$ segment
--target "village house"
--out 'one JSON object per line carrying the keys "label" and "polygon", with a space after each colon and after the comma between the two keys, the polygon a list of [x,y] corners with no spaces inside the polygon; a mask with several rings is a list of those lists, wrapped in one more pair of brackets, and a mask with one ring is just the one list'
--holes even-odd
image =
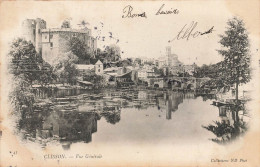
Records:
{"label": "village house", "polygon": [[103,73],[103,63],[99,60],[94,64],[96,65],[91,64],[87,65],[88,64],[76,64],[76,69],[78,69],[80,74],[80,76],[89,75],[93,73],[93,72],[98,75],[102,75]]}
{"label": "village house", "polygon": [[133,71],[128,72],[121,75],[116,76],[115,80],[116,79],[117,86],[126,86],[135,85],[133,84],[137,83],[137,73],[134,69]]}
{"label": "village house", "polygon": [[95,65],[89,64],[91,65],[80,64],[76,64],[76,69],[79,71],[80,75],[81,76],[91,74],[91,72],[94,72],[94,69]]}
{"label": "village house", "polygon": [[147,78],[147,71],[143,69],[139,69],[141,70],[138,70],[137,75],[138,79],[139,79],[143,80]]}
{"label": "village house", "polygon": [[116,81],[116,77],[121,76],[122,76],[127,73],[131,72],[133,68],[130,66],[126,67],[112,67],[104,69],[104,75],[109,86],[110,85],[115,85]]}
{"label": "village house", "polygon": [[99,60],[95,63],[94,68],[95,66],[95,73],[98,75],[102,75],[103,73],[103,63]]}

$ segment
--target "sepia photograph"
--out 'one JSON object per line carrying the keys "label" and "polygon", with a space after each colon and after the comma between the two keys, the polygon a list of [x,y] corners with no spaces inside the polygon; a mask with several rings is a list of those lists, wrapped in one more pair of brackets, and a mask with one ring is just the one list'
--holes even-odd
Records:
{"label": "sepia photograph", "polygon": [[259,82],[260,70],[259,47],[260,17],[259,13],[260,2],[256,0],[249,1],[241,0],[159,1],[98,1],[0,1],[1,104],[0,125],[0,167],[47,167],[127,166],[180,166],[257,167],[260,163],[260,143]]}

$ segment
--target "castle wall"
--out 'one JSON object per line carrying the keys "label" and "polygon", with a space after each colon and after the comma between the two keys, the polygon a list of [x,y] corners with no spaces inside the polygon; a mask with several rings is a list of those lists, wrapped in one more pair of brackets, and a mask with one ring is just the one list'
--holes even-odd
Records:
{"label": "castle wall", "polygon": [[54,60],[57,59],[58,56],[60,52],[59,41],[59,33],[57,32],[46,32],[42,33],[42,59],[51,64],[53,64]]}
{"label": "castle wall", "polygon": [[72,37],[76,37],[80,39],[87,47],[89,53],[95,53],[97,49],[96,39],[92,37],[91,36],[91,31],[90,29],[78,30],[67,28],[46,29],[46,23],[47,22],[42,19],[39,18],[35,19],[27,19],[23,21],[22,26],[22,30],[23,36],[27,41],[31,41],[35,47],[36,51],[41,54],[43,59],[48,62],[50,63],[61,53],[68,52],[69,50],[69,42]]}

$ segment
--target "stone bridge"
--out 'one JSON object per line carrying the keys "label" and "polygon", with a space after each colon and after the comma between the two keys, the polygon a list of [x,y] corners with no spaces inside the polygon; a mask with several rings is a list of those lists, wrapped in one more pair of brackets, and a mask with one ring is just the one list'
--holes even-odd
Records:
{"label": "stone bridge", "polygon": [[153,87],[165,88],[176,89],[180,88],[181,89],[194,89],[202,87],[206,82],[210,80],[210,78],[204,78],[186,77],[162,77],[160,78],[149,78],[148,86]]}

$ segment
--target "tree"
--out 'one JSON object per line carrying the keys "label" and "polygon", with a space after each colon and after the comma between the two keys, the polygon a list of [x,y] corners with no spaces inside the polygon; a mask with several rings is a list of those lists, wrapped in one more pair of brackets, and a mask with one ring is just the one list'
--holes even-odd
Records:
{"label": "tree", "polygon": [[89,63],[90,59],[90,52],[89,54],[86,46],[80,39],[76,37],[72,37],[69,42],[69,50],[75,55],[79,58],[79,62],[82,63]]}
{"label": "tree", "polygon": [[104,110],[101,114],[101,116],[105,117],[105,118],[108,123],[115,124],[119,122],[121,118],[120,116],[121,114],[121,109],[120,111],[119,107],[104,107],[103,110]]}
{"label": "tree", "polygon": [[71,25],[69,20],[64,20],[62,23],[61,28],[71,28]]}
{"label": "tree", "polygon": [[225,86],[232,87],[235,83],[236,91],[236,101],[238,101],[238,88],[239,84],[246,83],[250,81],[250,64],[249,45],[248,34],[245,28],[243,21],[235,17],[233,18],[227,22],[228,27],[227,28],[224,35],[220,35],[221,39],[219,42],[222,46],[223,48],[217,51],[223,56],[224,56],[223,67],[221,75],[222,75],[222,82],[223,80]]}
{"label": "tree", "polygon": [[153,69],[155,73],[161,76],[164,76],[164,72],[162,68],[160,68],[154,67]]}
{"label": "tree", "polygon": [[39,69],[40,67],[40,72],[38,76],[39,76],[37,82],[43,86],[52,83],[52,81],[56,80],[57,78],[58,77],[54,74],[53,69],[53,67],[49,64],[46,62],[42,62],[44,63],[40,64]]}
{"label": "tree", "polygon": [[54,71],[56,75],[57,75],[59,79],[63,81],[63,83],[66,82],[70,84],[75,84],[75,83],[77,79],[78,74],[78,70],[76,68],[75,64],[78,60],[77,56],[75,56],[72,52],[68,52],[66,53],[62,53],[62,55],[59,55],[55,61],[54,66]]}
{"label": "tree", "polygon": [[106,86],[106,81],[104,76],[95,74],[91,74],[89,75],[85,75],[83,78],[84,81],[88,81],[89,82],[94,83],[96,88],[101,88]]}
{"label": "tree", "polygon": [[135,64],[137,64],[141,65],[141,59],[140,58],[136,58],[134,61]]}
{"label": "tree", "polygon": [[207,65],[203,64],[201,67],[195,66],[195,69],[193,73],[193,76],[199,78],[208,77],[212,79],[216,79],[219,76],[221,64],[223,62],[218,62],[220,63]]}
{"label": "tree", "polygon": [[116,45],[112,44],[114,45],[107,46],[105,49],[106,55],[105,59],[106,63],[110,62],[119,61],[121,58],[120,51],[120,47]]}
{"label": "tree", "polygon": [[31,84],[32,84],[32,82],[38,79],[39,71],[39,65],[42,61],[41,56],[37,54],[37,53],[33,44],[21,38],[17,38],[12,42],[8,56],[9,56],[10,60],[10,64],[9,68],[11,73],[15,76],[24,78],[24,80]]}
{"label": "tree", "polygon": [[83,21],[79,21],[81,22],[77,25],[83,29],[87,29],[87,26],[90,24],[84,20],[81,20]]}

